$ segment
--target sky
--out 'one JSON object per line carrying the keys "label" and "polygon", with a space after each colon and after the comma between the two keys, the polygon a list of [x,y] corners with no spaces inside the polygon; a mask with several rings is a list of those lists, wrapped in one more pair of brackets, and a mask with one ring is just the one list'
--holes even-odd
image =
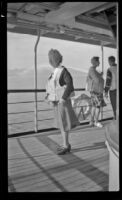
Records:
{"label": "sky", "polygon": [[[102,71],[102,54],[101,47],[99,46],[80,43],[63,40],[48,38],[44,37],[40,37],[37,53],[37,85],[39,89],[43,89],[49,76],[50,72],[52,68],[49,63],[48,58],[48,53],[51,48],[59,50],[63,57],[63,64],[66,68],[71,69],[77,70],[79,72],[72,72],[71,74],[73,78],[74,86],[75,88],[80,87],[84,87],[85,81],[84,76],[86,77],[83,72],[87,73],[91,65],[90,61],[93,56],[100,56],[100,65],[98,69],[100,71]],[[35,44],[37,40],[37,36],[28,35],[24,34],[19,34],[7,32],[7,81],[8,89],[30,89],[35,87],[34,74],[34,60],[35,56],[34,51]],[[103,77],[106,78],[106,71],[108,67],[108,57],[112,55],[116,56],[117,53],[115,49],[104,47],[104,73]]]}
{"label": "sky", "polygon": [[[101,59],[102,55],[101,48],[100,46],[86,44],[75,42],[59,40],[60,39],[53,39],[44,37],[40,37],[40,40],[38,45],[37,58],[37,64],[38,70],[40,70],[46,68],[51,68],[48,61],[48,52],[51,48],[59,50],[60,52],[63,56],[63,65],[67,67],[67,68],[71,68],[85,72],[87,72],[89,68],[91,65],[90,61],[91,57],[95,56],[99,56],[100,58],[100,63],[102,62]],[[12,33],[8,32],[7,35],[7,66],[8,70],[13,71],[11,72],[17,71],[23,75],[28,72],[34,68],[34,48],[37,38],[36,36],[21,34]],[[104,47],[104,66],[105,72],[108,66],[109,68],[107,58],[108,60],[108,56],[115,55],[113,56],[117,57],[117,53],[115,49]],[[99,68],[101,71],[102,67],[101,63]]]}

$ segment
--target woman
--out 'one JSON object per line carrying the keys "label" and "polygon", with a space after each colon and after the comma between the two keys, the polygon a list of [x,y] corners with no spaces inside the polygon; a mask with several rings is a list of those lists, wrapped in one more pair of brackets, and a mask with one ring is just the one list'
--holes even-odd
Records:
{"label": "woman", "polygon": [[[60,129],[62,135],[63,141],[63,147],[60,147],[58,150],[57,148],[57,153],[60,155],[66,154],[66,153],[70,152],[71,148],[71,146],[69,142],[69,131],[74,127],[79,124],[78,120],[72,107],[71,101],[70,97],[73,95],[74,91],[73,81],[71,75],[68,71],[63,65],[62,67],[62,62],[63,58],[61,54],[57,50],[51,49],[48,54],[49,59],[49,63],[50,63],[54,70],[52,75],[49,78],[50,82],[52,81],[53,84],[51,85],[55,85],[54,92],[53,89],[50,89],[46,88],[47,96],[48,100],[53,102],[54,111],[55,119],[55,127]],[[51,90],[52,90],[52,94],[51,95]]]}
{"label": "woman", "polygon": [[102,78],[103,72],[99,73],[96,69],[99,65],[100,64],[99,59],[99,57],[94,57],[91,59],[91,63],[92,65],[89,70],[87,80],[89,79],[90,84],[89,87],[88,91],[89,89],[91,96],[91,103],[92,107],[91,112],[91,118],[90,125],[93,126],[95,125],[96,126],[100,128],[104,127],[103,126],[100,122],[98,122],[100,112],[100,108],[107,105],[106,104],[104,101],[103,97],[104,83],[104,79]]}
{"label": "woman", "polygon": [[115,62],[115,58],[114,56],[110,56],[108,59],[109,64],[110,66],[107,71],[106,77],[105,92],[105,97],[108,98],[108,92],[109,94],[111,103],[114,115],[114,119],[116,119],[116,106],[117,90],[117,64]]}

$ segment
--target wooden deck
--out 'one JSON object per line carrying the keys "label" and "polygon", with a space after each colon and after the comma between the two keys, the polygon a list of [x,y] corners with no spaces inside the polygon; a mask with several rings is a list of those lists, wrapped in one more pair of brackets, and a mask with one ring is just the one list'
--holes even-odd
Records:
{"label": "wooden deck", "polygon": [[58,145],[62,144],[62,139],[61,135],[58,131],[52,132],[35,134],[27,136],[12,138],[8,138],[8,185],[9,183],[8,190],[10,192],[68,192],[91,191],[108,191],[108,182],[109,160],[109,154],[107,148],[105,144],[105,126],[110,122],[104,122],[104,126],[102,129],[95,127],[85,126],[74,129],[70,134],[70,142],[72,146],[72,150],[70,154],[62,155],[63,156],[56,155],[56,149]]}

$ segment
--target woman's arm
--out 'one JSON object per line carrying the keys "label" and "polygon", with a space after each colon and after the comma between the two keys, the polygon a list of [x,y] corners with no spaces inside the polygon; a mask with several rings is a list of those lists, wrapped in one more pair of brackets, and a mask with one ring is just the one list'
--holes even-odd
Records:
{"label": "woman's arm", "polygon": [[100,74],[91,68],[90,68],[89,72],[89,76],[96,82],[98,83],[99,82]]}
{"label": "woman's arm", "polygon": [[70,74],[66,68],[63,70],[63,71],[59,80],[59,82],[61,86],[66,85],[65,91],[64,92],[62,98],[65,100],[70,96],[71,92],[75,91],[74,90],[73,82],[71,74]]}

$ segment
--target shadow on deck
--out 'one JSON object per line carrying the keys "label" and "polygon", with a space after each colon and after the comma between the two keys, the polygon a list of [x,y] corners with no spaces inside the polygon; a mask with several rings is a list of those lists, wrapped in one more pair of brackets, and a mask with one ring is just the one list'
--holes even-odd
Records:
{"label": "shadow on deck", "polygon": [[100,129],[95,127],[96,128],[91,128],[88,126],[75,129],[70,133],[70,142],[72,146],[72,150],[71,153],[62,156],[56,155],[56,149],[62,142],[62,137],[58,131],[30,135],[21,137],[13,138],[8,138],[8,174],[9,192],[64,192],[95,191],[108,191],[108,184],[109,156],[107,148],[105,144],[105,129],[106,123],[104,123],[104,128]]}

